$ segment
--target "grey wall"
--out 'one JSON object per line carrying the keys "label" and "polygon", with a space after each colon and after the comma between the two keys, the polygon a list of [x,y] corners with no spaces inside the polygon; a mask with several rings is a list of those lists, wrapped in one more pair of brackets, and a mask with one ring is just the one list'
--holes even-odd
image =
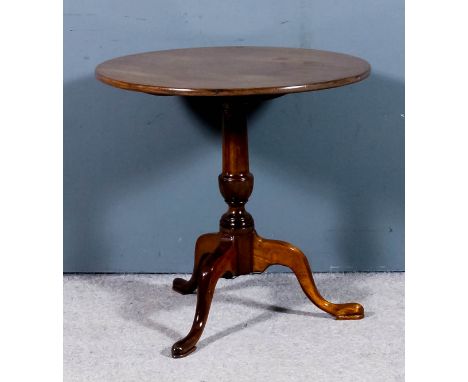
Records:
{"label": "grey wall", "polygon": [[357,0],[219,1],[212,0],[184,1],[64,0],[64,272],[191,272],[194,242],[201,233],[215,231],[225,206],[218,192],[217,177],[220,170],[220,135],[182,99],[174,97],[157,97],[115,89],[95,81],[93,72],[97,63],[117,56],[145,51],[196,46],[236,45],[265,45],[325,49],[357,55],[368,60],[374,68],[371,77],[362,83],[332,90],[284,96],[265,104],[250,117],[251,170],[255,176],[255,189],[247,208],[255,218],[257,231],[263,236],[290,241],[305,251],[315,271],[404,270],[404,0]]}

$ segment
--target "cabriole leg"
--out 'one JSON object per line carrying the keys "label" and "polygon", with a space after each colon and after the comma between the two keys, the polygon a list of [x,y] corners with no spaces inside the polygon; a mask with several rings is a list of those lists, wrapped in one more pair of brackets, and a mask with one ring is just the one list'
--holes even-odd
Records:
{"label": "cabriole leg", "polygon": [[282,265],[291,269],[295,274],[299,282],[302,289],[307,296],[317,307],[341,320],[360,319],[364,318],[364,308],[358,303],[351,303],[335,304],[330,302],[323,298],[316,287],[310,267],[307,258],[300,249],[286,242],[281,241],[264,239],[258,236],[254,239],[253,260],[253,264],[254,272],[263,272],[271,265]]}
{"label": "cabriole leg", "polygon": [[236,262],[236,253],[231,241],[227,240],[222,242],[215,252],[207,255],[202,258],[199,266],[198,281],[197,302],[195,314],[191,330],[186,337],[176,342],[172,347],[172,357],[179,358],[186,356],[191,353],[196,349],[196,344],[201,336],[207,321],[208,316],[217,281],[227,272],[234,273]]}

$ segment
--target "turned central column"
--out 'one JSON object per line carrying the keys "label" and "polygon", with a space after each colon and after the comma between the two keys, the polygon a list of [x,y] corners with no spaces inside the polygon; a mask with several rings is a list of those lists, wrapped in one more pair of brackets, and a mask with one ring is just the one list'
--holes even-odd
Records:
{"label": "turned central column", "polygon": [[252,272],[252,241],[254,230],[254,222],[252,216],[246,211],[245,206],[253,189],[253,175],[249,172],[248,141],[245,104],[242,99],[223,102],[222,108],[222,172],[219,176],[219,186],[221,194],[228,205],[228,210],[220,219],[220,229],[222,233],[232,236],[238,251],[238,274],[244,274]]}

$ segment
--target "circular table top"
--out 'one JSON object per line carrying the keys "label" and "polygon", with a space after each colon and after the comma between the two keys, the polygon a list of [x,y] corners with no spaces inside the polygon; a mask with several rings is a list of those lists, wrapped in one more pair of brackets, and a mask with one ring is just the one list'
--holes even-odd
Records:
{"label": "circular table top", "polygon": [[361,59],[350,55],[318,50],[293,48],[257,47],[214,47],[181,49],[150,52],[120,57],[104,62],[96,67],[96,77],[103,82],[119,88],[158,95],[213,96],[276,95],[317,90],[342,86],[363,80],[370,74],[370,64]]}

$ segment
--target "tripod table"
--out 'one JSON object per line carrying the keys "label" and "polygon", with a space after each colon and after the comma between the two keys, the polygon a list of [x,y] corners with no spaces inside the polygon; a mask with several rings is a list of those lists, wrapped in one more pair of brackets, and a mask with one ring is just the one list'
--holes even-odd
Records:
{"label": "tripod table", "polygon": [[317,307],[339,319],[360,319],[364,317],[364,308],[358,303],[334,304],[324,299],[317,290],[307,258],[300,249],[286,242],[262,238],[256,232],[252,216],[246,211],[245,206],[253,189],[254,179],[249,169],[246,115],[246,106],[250,103],[274,98],[285,94],[318,90],[342,86],[365,79],[370,74],[370,65],[362,59],[348,55],[325,51],[307,49],[263,47],[207,47],[158,51],[119,57],[100,64],[96,69],[96,76],[100,81],[118,88],[158,95],[171,95],[195,97],[212,97],[222,109],[222,171],[219,177],[219,188],[228,208],[220,220],[219,232],[201,235],[196,242],[193,274],[188,281],[178,278],[173,281],[173,290],[183,294],[189,294],[197,290],[197,302],[193,324],[187,336],[175,343],[172,348],[172,356],[177,359],[193,352],[205,326],[216,284],[220,277],[230,278],[235,276],[263,272],[271,265],[277,264],[289,267],[295,274],[305,294]]}

